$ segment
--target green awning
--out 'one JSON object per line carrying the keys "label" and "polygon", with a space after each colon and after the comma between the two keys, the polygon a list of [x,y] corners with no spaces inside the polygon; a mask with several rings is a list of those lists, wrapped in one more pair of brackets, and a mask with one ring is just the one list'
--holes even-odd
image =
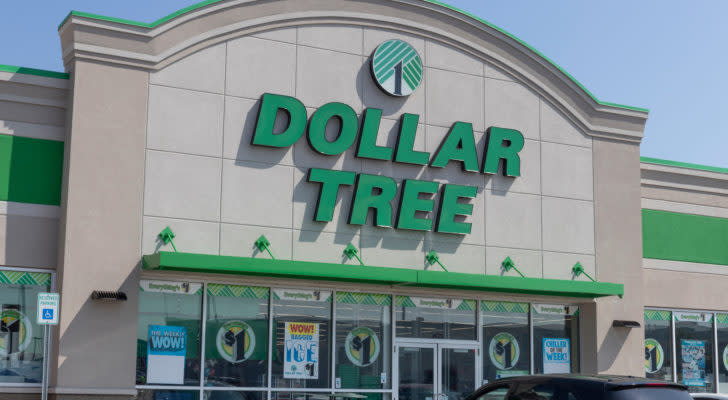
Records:
{"label": "green awning", "polygon": [[406,286],[440,288],[507,293],[592,298],[616,295],[622,296],[624,291],[623,284],[597,282],[515,277],[399,268],[352,265],[288,260],[283,260],[170,252],[159,252],[154,254],[143,256],[143,269],[148,270],[166,270],[171,271],[224,274],[349,282]]}

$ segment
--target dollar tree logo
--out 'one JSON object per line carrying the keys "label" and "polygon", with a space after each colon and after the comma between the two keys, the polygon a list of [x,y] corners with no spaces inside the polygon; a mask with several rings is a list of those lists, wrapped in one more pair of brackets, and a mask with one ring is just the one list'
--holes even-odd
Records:
{"label": "dollar tree logo", "polygon": [[244,361],[250,357],[255,349],[255,335],[252,328],[246,323],[242,321],[229,321],[222,326],[218,331],[216,339],[216,343],[219,354],[226,360],[233,363],[239,363]]}
{"label": "dollar tree logo", "polygon": [[379,87],[388,94],[395,96],[408,96],[418,87],[422,80],[423,69],[423,65],[420,57],[414,48],[407,43],[401,40],[393,39],[380,44],[374,52],[372,58],[371,64],[372,74]]}
{"label": "dollar tree logo", "polygon": [[520,355],[520,351],[518,343],[515,337],[509,333],[503,332],[497,334],[491,339],[489,347],[489,354],[492,364],[498,369],[505,370],[512,369],[517,363]]}
{"label": "dollar tree logo", "polygon": [[8,356],[8,355],[22,352],[27,348],[30,343],[32,335],[32,328],[29,320],[24,314],[16,310],[11,309],[0,312],[0,356]]}
{"label": "dollar tree logo", "polygon": [[380,352],[380,342],[378,337],[372,329],[365,327],[358,327],[350,331],[345,340],[345,352],[351,363],[357,366],[362,367],[370,365],[376,361]]}
{"label": "dollar tree logo", "polygon": [[662,347],[658,341],[648,337],[645,341],[645,369],[647,373],[654,373],[658,371],[662,368],[664,361],[664,352]]}

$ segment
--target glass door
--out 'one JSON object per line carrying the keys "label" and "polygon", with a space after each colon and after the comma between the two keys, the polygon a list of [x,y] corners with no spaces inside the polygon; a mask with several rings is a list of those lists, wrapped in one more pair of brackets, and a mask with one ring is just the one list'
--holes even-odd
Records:
{"label": "glass door", "polygon": [[435,391],[436,365],[436,354],[437,346],[433,344],[414,344],[397,346],[398,376],[398,400],[434,400]]}
{"label": "glass door", "polygon": [[438,392],[440,395],[438,400],[462,400],[476,389],[476,369],[478,365],[476,358],[476,347],[471,345],[464,346],[444,345],[438,345],[439,355],[440,377]]}
{"label": "glass door", "polygon": [[476,378],[478,365],[477,358],[477,345],[469,344],[445,344],[433,342],[413,342],[409,343],[401,343],[396,346],[397,374],[397,386],[398,400],[462,400],[476,389]]}

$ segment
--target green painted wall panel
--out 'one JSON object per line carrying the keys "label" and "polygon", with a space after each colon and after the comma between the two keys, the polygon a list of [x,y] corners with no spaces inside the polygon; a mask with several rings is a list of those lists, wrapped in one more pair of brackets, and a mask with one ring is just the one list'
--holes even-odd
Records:
{"label": "green painted wall panel", "polygon": [[60,205],[64,148],[64,142],[5,135],[0,135],[0,200],[7,201],[52,205]]}
{"label": "green painted wall panel", "polygon": [[643,235],[643,254],[644,258],[728,265],[728,219],[655,210],[642,209]]}

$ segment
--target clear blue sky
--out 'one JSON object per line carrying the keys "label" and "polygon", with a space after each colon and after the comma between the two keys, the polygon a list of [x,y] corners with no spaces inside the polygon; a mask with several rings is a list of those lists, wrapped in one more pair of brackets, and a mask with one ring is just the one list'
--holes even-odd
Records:
{"label": "clear blue sky", "polygon": [[[449,4],[474,14],[512,33],[549,57],[581,82],[600,100],[648,108],[650,112],[641,151],[643,156],[724,167],[728,167],[728,58],[726,49],[728,1],[718,0],[689,1],[685,0],[615,0],[607,1],[558,0],[444,0]],[[140,21],[150,22],[186,6],[194,4],[195,0],[26,0],[0,3],[0,63],[59,71],[63,70],[57,26],[71,9]]]}

